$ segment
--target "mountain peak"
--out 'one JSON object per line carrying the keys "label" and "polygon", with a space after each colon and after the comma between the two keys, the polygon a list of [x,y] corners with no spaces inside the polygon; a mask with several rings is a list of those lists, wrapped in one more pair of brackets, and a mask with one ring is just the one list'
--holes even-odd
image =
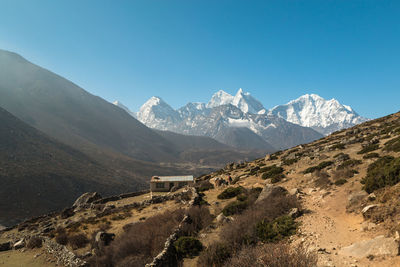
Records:
{"label": "mountain peak", "polygon": [[228,93],[222,90],[217,91],[219,92],[214,93],[210,100],[207,104],[207,108],[211,108],[232,103],[234,97]]}
{"label": "mountain peak", "polygon": [[136,113],[131,111],[130,109],[120,102],[120,101],[117,100],[113,102],[114,105],[119,107],[127,112],[127,113],[135,118],[137,118],[137,114]]}

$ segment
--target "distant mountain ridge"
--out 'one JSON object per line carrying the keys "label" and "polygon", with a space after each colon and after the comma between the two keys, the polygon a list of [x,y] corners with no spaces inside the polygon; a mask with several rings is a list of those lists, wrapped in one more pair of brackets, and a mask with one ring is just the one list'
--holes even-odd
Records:
{"label": "distant mountain ridge", "polygon": [[[284,105],[277,106],[270,110],[265,109],[262,103],[240,88],[234,96],[220,90],[213,95],[208,103],[189,103],[179,109],[175,110],[159,97],[152,97],[142,105],[137,115],[138,120],[151,128],[171,131],[184,134],[209,136],[223,143],[239,148],[246,146],[252,149],[256,147],[266,149],[283,149],[295,145],[311,141],[338,130],[350,127],[367,120],[356,113],[351,107],[340,104],[336,99],[326,100],[315,94],[307,94]],[[244,128],[249,130],[246,134]],[[312,129],[317,132],[310,131]]]}

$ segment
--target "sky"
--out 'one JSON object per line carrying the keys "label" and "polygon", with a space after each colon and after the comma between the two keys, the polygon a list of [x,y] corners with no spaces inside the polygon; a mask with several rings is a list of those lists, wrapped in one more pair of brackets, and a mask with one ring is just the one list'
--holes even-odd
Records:
{"label": "sky", "polygon": [[374,118],[400,111],[400,1],[370,0],[267,1],[203,0],[125,0],[58,0],[0,0],[0,48],[18,53],[30,61],[54,72],[72,81],[91,93],[110,101],[119,100],[135,112],[151,95],[159,96],[173,107],[178,108],[189,102],[207,102],[213,93],[221,89],[233,95],[240,87],[249,92],[268,108],[285,103],[307,93],[315,93],[327,99],[334,98],[356,110],[362,116]]}

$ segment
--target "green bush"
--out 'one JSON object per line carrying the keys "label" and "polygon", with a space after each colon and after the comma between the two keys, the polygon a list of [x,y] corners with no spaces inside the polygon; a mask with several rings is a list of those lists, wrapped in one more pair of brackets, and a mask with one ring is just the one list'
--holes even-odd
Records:
{"label": "green bush", "polygon": [[340,179],[336,181],[335,182],[334,184],[338,186],[341,185],[345,184],[347,181],[348,180],[341,178],[343,179]]}
{"label": "green bush", "polygon": [[339,144],[335,144],[330,147],[330,150],[334,150],[339,149],[340,150],[345,149],[345,145],[343,144],[337,143]]}
{"label": "green bush", "polygon": [[363,154],[379,149],[379,144],[371,144],[365,147],[361,150],[356,153],[358,154]]}
{"label": "green bush", "polygon": [[282,167],[278,167],[275,165],[271,165],[273,166],[269,166],[262,169],[263,174],[262,175],[262,179],[265,179],[277,177],[282,178],[284,177],[283,173],[284,169]]}
{"label": "green bush", "polygon": [[302,172],[305,174],[309,173],[313,173],[314,171],[321,170],[333,164],[333,162],[331,161],[324,161],[319,164],[320,165],[310,167],[308,168],[304,171]]}
{"label": "green bush", "polygon": [[237,200],[240,201],[246,201],[248,198],[249,197],[245,194],[241,194],[237,196]]}
{"label": "green bush", "polygon": [[397,184],[400,180],[400,158],[395,158],[391,156],[386,156],[379,159],[375,162],[369,165],[366,177],[361,181],[364,185],[364,190],[371,194],[376,189],[382,188],[389,185],[393,185]]}
{"label": "green bush", "polygon": [[344,169],[348,167],[353,167],[353,166],[361,164],[362,162],[361,160],[351,159],[345,161],[337,167],[337,170]]}
{"label": "green bush", "polygon": [[284,164],[282,165],[291,165],[297,162],[298,162],[299,158],[294,158],[292,159],[284,159],[282,163]]}
{"label": "green bush", "polygon": [[398,138],[395,138],[385,143],[385,145],[384,150],[389,151],[400,152],[400,137],[396,137]]}
{"label": "green bush", "polygon": [[363,160],[364,159],[379,158],[381,156],[377,153],[373,152],[374,153],[369,153],[363,156]]}
{"label": "green bush", "polygon": [[341,160],[346,160],[350,159],[350,156],[349,155],[342,152],[340,153],[339,153],[333,156],[333,158],[337,158],[340,157],[343,159]]}
{"label": "green bush", "polygon": [[222,212],[225,216],[229,216],[240,213],[245,210],[248,206],[248,202],[246,201],[235,201],[226,205],[222,211]]}
{"label": "green bush", "polygon": [[198,266],[205,267],[213,266],[216,267],[220,267],[224,266],[225,261],[232,257],[232,248],[229,246],[223,243],[217,242],[218,243],[213,243],[204,250],[201,253],[198,262]]}
{"label": "green bush", "polygon": [[244,192],[245,190],[244,188],[239,186],[240,187],[229,187],[227,188],[216,197],[219,199],[229,199],[235,197],[240,194]]}
{"label": "green bush", "polygon": [[270,222],[263,220],[256,224],[256,229],[255,229],[257,237],[262,241],[267,242],[275,242],[281,240],[286,237],[294,234],[297,228],[297,224],[292,217],[284,215],[286,216],[281,216],[277,218]]}
{"label": "green bush", "polygon": [[202,251],[203,247],[202,243],[197,239],[193,237],[187,236],[183,236],[179,238],[174,242],[174,246],[178,255],[181,257],[193,257],[198,255]]}
{"label": "green bush", "polygon": [[198,189],[198,192],[203,192],[214,188],[214,185],[207,180],[203,181],[201,181],[197,186],[196,184],[196,188]]}

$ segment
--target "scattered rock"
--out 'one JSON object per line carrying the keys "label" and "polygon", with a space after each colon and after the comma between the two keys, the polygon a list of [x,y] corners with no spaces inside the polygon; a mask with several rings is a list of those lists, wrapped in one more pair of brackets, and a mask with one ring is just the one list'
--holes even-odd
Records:
{"label": "scattered rock", "polygon": [[371,214],[372,210],[379,206],[380,205],[374,204],[370,204],[372,205],[369,205],[363,208],[362,211],[361,211],[364,218],[370,218],[371,216]]}
{"label": "scattered rock", "polygon": [[86,205],[91,203],[102,198],[100,194],[96,192],[89,192],[82,194],[74,203],[72,207],[76,209],[75,210],[86,206]]}
{"label": "scattered rock", "polygon": [[397,241],[393,238],[386,238],[382,235],[370,240],[366,240],[355,243],[347,247],[342,248],[339,252],[340,255],[350,256],[358,258],[362,258],[366,257],[370,255],[377,256],[389,255],[390,256],[397,256],[399,251],[399,245]]}
{"label": "scattered rock", "polygon": [[20,249],[24,247],[25,247],[25,241],[26,240],[22,239],[20,240],[15,243],[14,242],[13,248],[16,249]]}
{"label": "scattered rock", "polygon": [[220,213],[217,217],[216,219],[217,223],[222,224],[228,222],[229,222],[229,218],[227,217],[222,213]]}
{"label": "scattered rock", "polygon": [[258,198],[256,201],[256,203],[266,199],[272,198],[279,195],[288,193],[288,191],[284,188],[280,186],[276,186],[272,184],[267,184],[263,189]]}
{"label": "scattered rock", "polygon": [[368,195],[368,199],[369,201],[373,201],[376,200],[376,195],[373,193],[372,193]]}

